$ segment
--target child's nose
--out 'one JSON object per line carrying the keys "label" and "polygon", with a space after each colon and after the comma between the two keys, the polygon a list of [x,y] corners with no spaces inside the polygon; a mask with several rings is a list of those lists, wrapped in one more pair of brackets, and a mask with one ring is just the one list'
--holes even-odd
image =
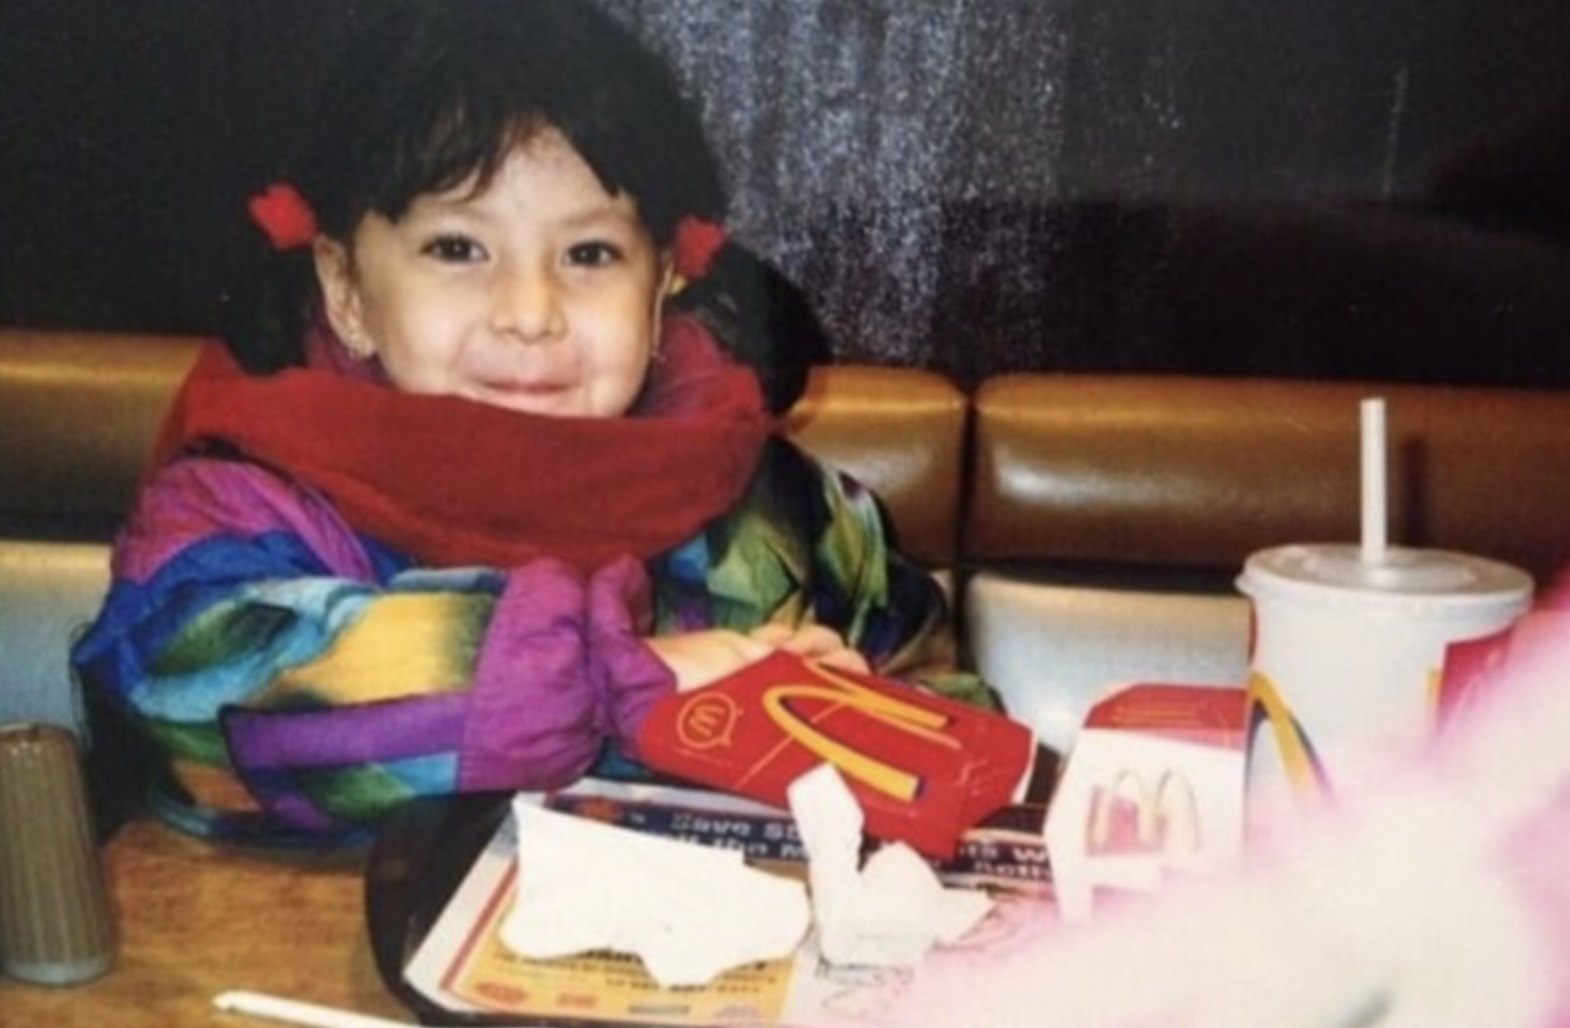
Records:
{"label": "child's nose", "polygon": [[503,275],[497,286],[493,315],[493,327],[500,333],[525,341],[548,340],[560,334],[566,325],[558,287],[548,272],[540,269],[515,269]]}

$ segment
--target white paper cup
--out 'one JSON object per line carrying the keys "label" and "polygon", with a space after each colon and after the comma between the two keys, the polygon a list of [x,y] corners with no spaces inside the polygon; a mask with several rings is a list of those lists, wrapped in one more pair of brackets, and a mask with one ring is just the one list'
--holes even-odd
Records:
{"label": "white paper cup", "polygon": [[1261,551],[1248,558],[1237,586],[1251,600],[1253,620],[1249,688],[1250,706],[1248,775],[1251,807],[1331,795],[1352,785],[1357,770],[1384,748],[1416,744],[1428,735],[1436,719],[1437,689],[1448,644],[1503,631],[1530,606],[1533,584],[1527,573],[1500,562],[1444,551],[1389,547],[1378,562],[1365,562],[1355,544],[1288,545]]}

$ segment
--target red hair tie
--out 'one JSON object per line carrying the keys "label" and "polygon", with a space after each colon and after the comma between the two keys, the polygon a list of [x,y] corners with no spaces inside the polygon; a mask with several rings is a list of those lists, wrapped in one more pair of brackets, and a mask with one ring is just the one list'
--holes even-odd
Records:
{"label": "red hair tie", "polygon": [[285,251],[308,245],[318,233],[318,226],[313,212],[305,199],[294,186],[286,183],[274,183],[264,191],[251,197],[248,202],[248,209],[252,218],[265,233],[276,250]]}
{"label": "red hair tie", "polygon": [[726,232],[722,226],[710,221],[689,216],[683,218],[677,223],[673,249],[674,271],[685,283],[704,277],[711,270],[715,257],[726,243]]}

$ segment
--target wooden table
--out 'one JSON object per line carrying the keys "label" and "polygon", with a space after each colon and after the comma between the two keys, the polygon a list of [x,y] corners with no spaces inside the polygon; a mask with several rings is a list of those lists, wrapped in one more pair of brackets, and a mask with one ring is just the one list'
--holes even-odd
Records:
{"label": "wooden table", "polygon": [[179,834],[151,820],[139,819],[124,826],[105,849],[105,864],[120,943],[115,967],[97,981],[69,988],[42,988],[0,976],[0,1025],[101,1028],[169,1028],[196,1025],[218,1028],[252,1028],[265,1022],[213,1010],[212,997],[231,988],[260,991],[414,1023],[414,1018],[385,990],[377,974],[365,925],[362,877],[364,855],[271,853],[205,843]]}

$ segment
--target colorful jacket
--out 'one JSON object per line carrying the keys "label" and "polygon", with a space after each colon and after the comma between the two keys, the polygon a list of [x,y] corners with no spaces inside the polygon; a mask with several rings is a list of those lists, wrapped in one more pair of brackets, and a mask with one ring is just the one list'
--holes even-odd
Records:
{"label": "colorful jacket", "polygon": [[649,706],[674,688],[670,673],[641,641],[644,635],[714,627],[746,629],[771,621],[830,624],[889,675],[922,676],[953,662],[944,595],[931,577],[892,548],[875,496],[780,440],[771,440],[742,503],[684,544],[645,565],[626,557],[587,574],[548,558],[513,568],[425,568],[354,530],[320,494],[252,462],[219,456],[191,456],[167,464],[144,488],[115,548],[112,586],[100,615],[73,651],[73,661],[90,693],[159,765],[147,799],[165,819],[199,834],[278,842],[332,840],[361,835],[387,810],[410,797],[463,791],[544,788],[569,782],[610,755],[636,755],[636,730]]}

